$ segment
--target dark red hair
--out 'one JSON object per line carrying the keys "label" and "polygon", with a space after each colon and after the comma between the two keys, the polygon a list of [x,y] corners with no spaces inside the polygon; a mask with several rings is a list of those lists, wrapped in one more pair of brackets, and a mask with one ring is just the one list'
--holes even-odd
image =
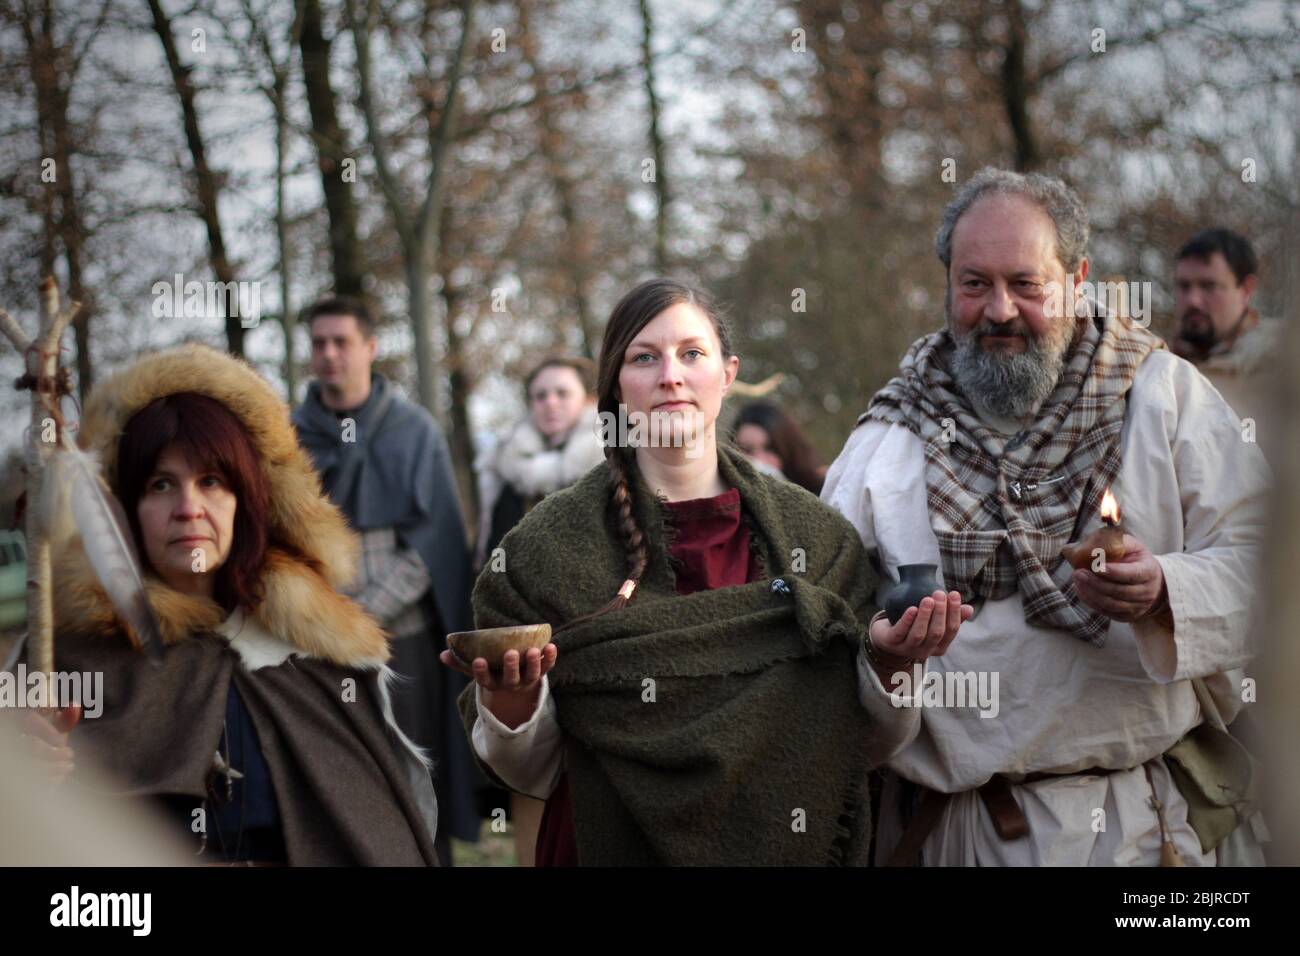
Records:
{"label": "dark red hair", "polygon": [[138,551],[145,564],[149,565],[138,516],[138,502],[164,451],[171,448],[183,455],[191,467],[219,472],[237,499],[231,546],[226,562],[216,571],[214,597],[226,609],[257,607],[263,596],[261,579],[269,542],[269,488],[258,453],[247,430],[239,418],[218,400],[195,392],[179,392],[155,400],[130,418],[119,442],[116,479],[117,491],[131,526]]}

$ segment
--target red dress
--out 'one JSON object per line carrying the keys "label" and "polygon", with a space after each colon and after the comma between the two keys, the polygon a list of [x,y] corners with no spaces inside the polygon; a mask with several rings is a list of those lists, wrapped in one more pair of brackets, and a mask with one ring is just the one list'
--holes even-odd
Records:
{"label": "red dress", "polygon": [[[667,503],[667,518],[674,530],[674,539],[668,553],[676,562],[676,591],[683,596],[697,591],[744,584],[759,579],[764,569],[751,553],[749,527],[742,521],[739,492],[734,488],[716,497]],[[562,774],[555,790],[547,800],[540,826],[536,852],[536,866],[578,866],[578,858],[571,799],[566,776]]]}

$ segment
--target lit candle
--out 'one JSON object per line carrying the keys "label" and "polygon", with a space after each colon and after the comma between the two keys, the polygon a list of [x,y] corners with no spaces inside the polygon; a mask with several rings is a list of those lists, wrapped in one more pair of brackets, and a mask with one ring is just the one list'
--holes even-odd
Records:
{"label": "lit candle", "polygon": [[1102,525],[1084,539],[1081,543],[1073,545],[1068,544],[1062,548],[1062,554],[1075,569],[1088,568],[1096,556],[1095,552],[1099,550],[1103,552],[1106,561],[1119,561],[1124,555],[1126,550],[1123,541],[1124,533],[1121,527],[1121,509],[1111,490],[1108,486],[1104,493],[1100,507]]}

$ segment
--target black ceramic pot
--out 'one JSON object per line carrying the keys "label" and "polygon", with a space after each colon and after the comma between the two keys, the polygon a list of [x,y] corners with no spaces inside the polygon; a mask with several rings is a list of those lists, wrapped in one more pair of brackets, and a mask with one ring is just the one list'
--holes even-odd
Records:
{"label": "black ceramic pot", "polygon": [[910,564],[899,566],[900,582],[887,592],[885,599],[885,609],[890,625],[896,624],[909,607],[918,606],[923,597],[932,595],[939,587],[936,576],[937,564]]}

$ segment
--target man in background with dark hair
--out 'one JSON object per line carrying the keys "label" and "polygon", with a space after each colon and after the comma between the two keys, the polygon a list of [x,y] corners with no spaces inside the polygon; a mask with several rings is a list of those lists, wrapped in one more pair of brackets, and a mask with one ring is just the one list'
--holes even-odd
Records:
{"label": "man in background with dark hair", "polygon": [[1175,315],[1178,325],[1176,338],[1170,343],[1173,351],[1197,365],[1249,428],[1260,424],[1261,414],[1266,420],[1275,370],[1273,360],[1281,341],[1281,322],[1263,319],[1250,305],[1258,283],[1258,259],[1248,239],[1227,229],[1215,228],[1198,232],[1178,251],[1175,272]]}
{"label": "man in background with dark hair", "polygon": [[371,369],[377,353],[374,318],[359,300],[335,295],[315,302],[300,317],[312,337],[311,366],[316,378],[293,418],[302,444],[310,453],[325,489],[362,538],[362,561],[350,594],[376,618],[391,637],[392,669],[403,678],[393,687],[393,713],[401,729],[434,758],[440,827],[435,841],[440,860],[451,862],[449,836],[476,841],[479,823],[473,793],[481,778],[473,765],[456,707],[457,696],[468,680],[438,664],[446,633],[472,628],[470,556],[446,438],[428,410],[401,397],[387,379]]}

